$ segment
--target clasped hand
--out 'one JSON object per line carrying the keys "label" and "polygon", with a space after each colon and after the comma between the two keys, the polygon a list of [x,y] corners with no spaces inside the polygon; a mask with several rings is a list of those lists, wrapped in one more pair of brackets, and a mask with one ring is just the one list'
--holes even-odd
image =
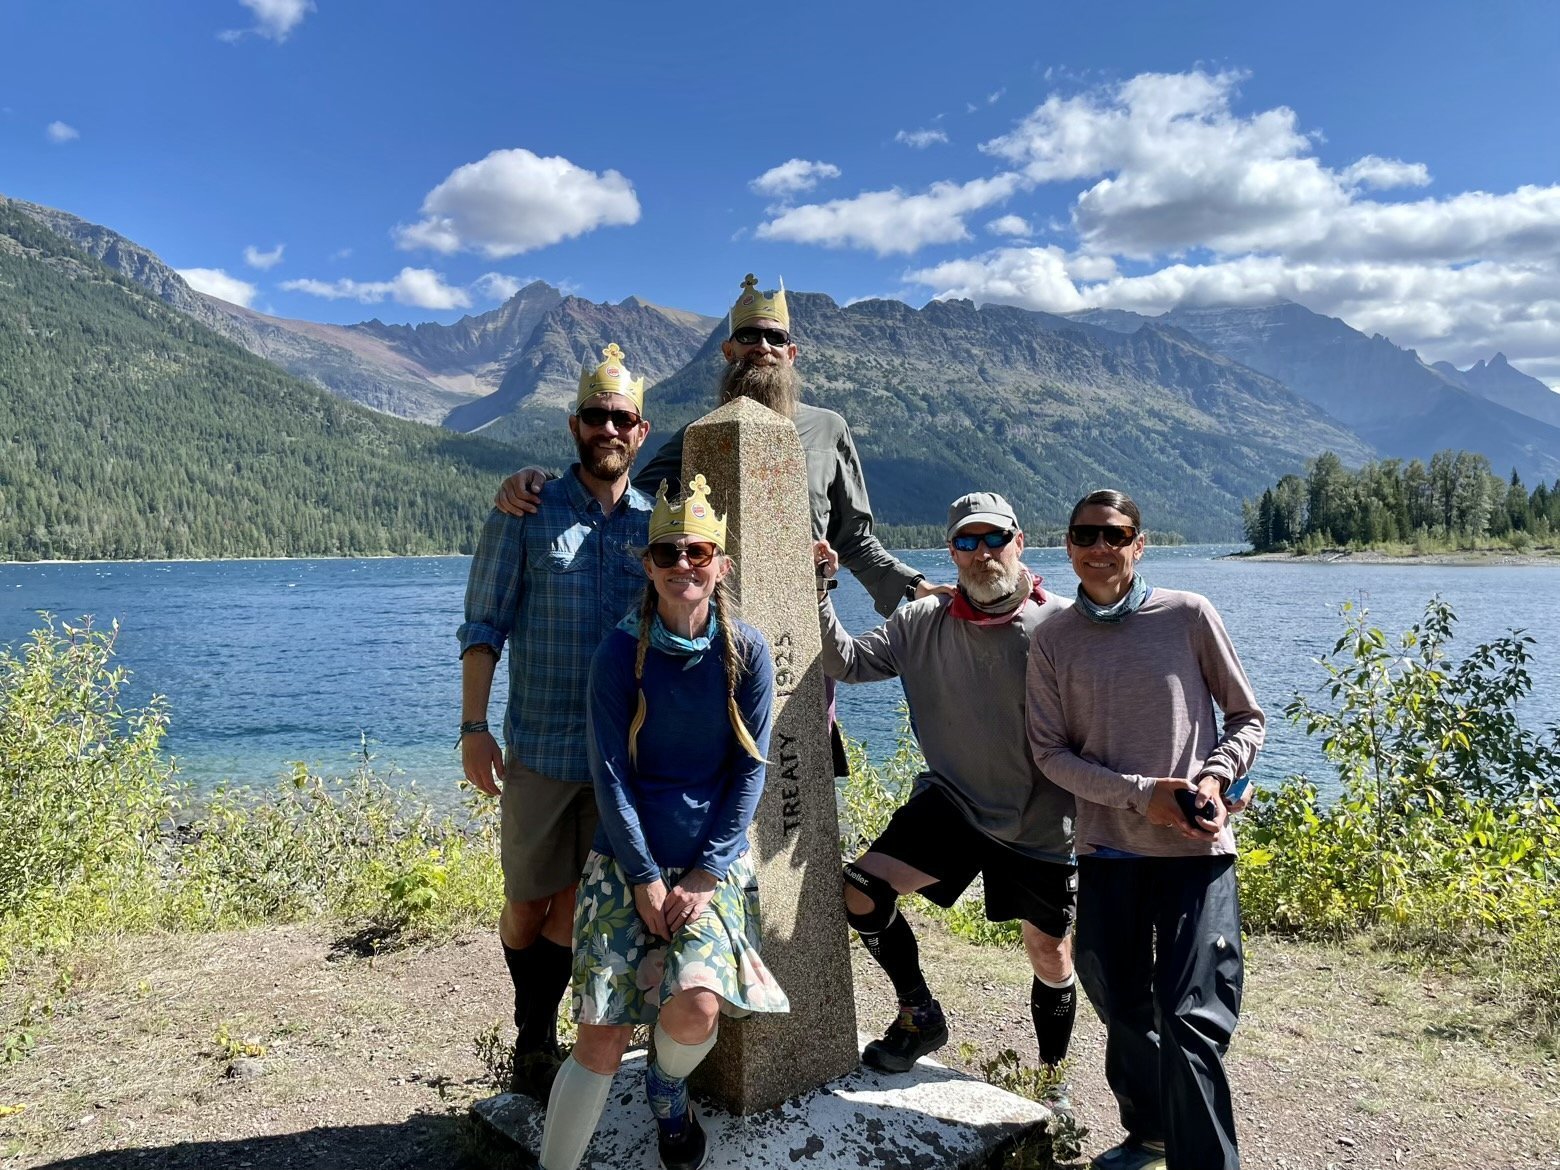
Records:
{"label": "clasped hand", "polygon": [[634,887],[634,897],[636,909],[652,935],[670,940],[673,932],[690,925],[700,917],[711,901],[717,882],[713,875],[702,869],[695,868],[687,870],[669,890],[661,879]]}
{"label": "clasped hand", "polygon": [[[1192,840],[1205,841],[1217,835],[1225,826],[1230,812],[1222,798],[1217,777],[1207,776],[1197,783],[1182,778],[1164,777],[1154,779],[1154,787],[1144,814],[1151,823],[1174,830],[1184,837]],[[1198,793],[1200,804],[1212,803],[1216,815],[1208,819],[1198,818],[1195,824],[1188,819],[1175,795],[1178,790],[1191,791]]]}

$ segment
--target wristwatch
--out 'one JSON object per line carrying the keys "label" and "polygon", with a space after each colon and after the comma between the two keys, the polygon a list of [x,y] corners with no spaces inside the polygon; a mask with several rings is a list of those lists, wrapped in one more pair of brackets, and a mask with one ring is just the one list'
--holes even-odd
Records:
{"label": "wristwatch", "polygon": [[907,584],[904,590],[904,597],[906,601],[913,601],[917,599],[917,590],[920,584],[926,580],[924,574],[917,573]]}

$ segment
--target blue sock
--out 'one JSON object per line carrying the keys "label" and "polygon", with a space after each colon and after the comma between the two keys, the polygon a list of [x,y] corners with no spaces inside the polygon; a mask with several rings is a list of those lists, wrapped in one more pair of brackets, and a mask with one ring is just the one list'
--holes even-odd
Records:
{"label": "blue sock", "polygon": [[689,1108],[687,1078],[677,1078],[667,1075],[661,1068],[658,1062],[651,1062],[646,1071],[646,1091],[651,1109],[663,1131],[671,1138],[680,1133],[687,1120]]}

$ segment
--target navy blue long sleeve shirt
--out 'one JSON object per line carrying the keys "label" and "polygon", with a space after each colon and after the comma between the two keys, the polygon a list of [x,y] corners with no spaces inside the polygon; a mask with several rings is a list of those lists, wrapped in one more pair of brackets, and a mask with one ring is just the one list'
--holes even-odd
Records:
{"label": "navy blue long sleeve shirt", "polygon": [[[586,717],[588,758],[601,818],[593,848],[618,860],[631,881],[641,885],[658,879],[662,868],[703,868],[719,879],[748,848],[747,833],[764,783],[766,764],[749,756],[738,741],[728,715],[726,681],[720,640],[688,670],[687,659],[649,649],[643,674],[648,713],[637,740],[637,766],[628,760],[628,729],[636,709],[638,688],[633,674],[637,640],[618,628],[601,643],[592,661]],[[746,670],[735,697],[744,722],[763,755],[767,756],[772,722],[773,670],[771,651],[761,632],[745,623],[738,623],[746,642]]]}

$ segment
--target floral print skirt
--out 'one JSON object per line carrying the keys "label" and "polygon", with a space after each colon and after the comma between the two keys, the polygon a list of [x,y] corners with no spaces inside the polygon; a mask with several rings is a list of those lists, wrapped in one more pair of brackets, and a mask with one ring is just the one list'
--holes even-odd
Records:
{"label": "floral print skirt", "polygon": [[[710,988],[723,999],[722,1012],[729,1015],[789,1011],[788,999],[759,955],[760,921],[756,876],[749,855],[737,859],[717,886],[707,907],[698,919],[675,932],[670,942],[650,935],[635,908],[632,888],[617,860],[593,851],[588,856],[578,889],[574,922],[574,954],[571,991],[574,1018],[583,1025],[633,1025],[655,1023],[662,1003],[683,989]],[[672,886],[683,870],[662,870],[667,887]]]}

